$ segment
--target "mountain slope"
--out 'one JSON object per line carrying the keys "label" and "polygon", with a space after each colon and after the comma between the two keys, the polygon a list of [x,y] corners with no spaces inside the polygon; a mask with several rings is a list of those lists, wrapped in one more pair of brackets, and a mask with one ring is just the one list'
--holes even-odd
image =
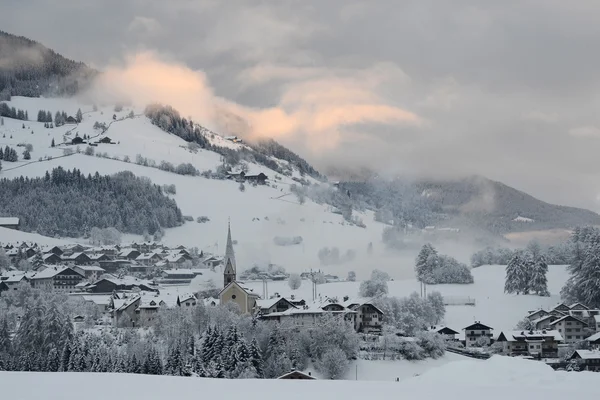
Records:
{"label": "mountain slope", "polygon": [[591,211],[583,209],[549,204],[504,184],[477,176],[462,179],[441,181],[429,180],[403,180],[387,181],[372,179],[365,182],[341,182],[340,187],[349,190],[368,205],[376,209],[388,210],[394,220],[401,224],[410,223],[422,228],[429,225],[452,227],[470,227],[501,234],[512,232],[561,228],[567,229],[583,225],[600,225],[600,215]]}
{"label": "mountain slope", "polygon": [[26,38],[13,35],[0,31],[0,100],[9,100],[11,96],[21,96],[36,97],[42,95],[74,95],[97,73],[83,63],[70,60],[36,42]]}

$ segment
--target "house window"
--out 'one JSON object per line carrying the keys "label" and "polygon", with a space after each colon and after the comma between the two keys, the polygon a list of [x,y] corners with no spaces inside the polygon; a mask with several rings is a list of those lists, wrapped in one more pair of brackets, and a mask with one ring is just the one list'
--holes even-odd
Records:
{"label": "house window", "polygon": [[567,328],[566,331],[566,332],[570,332],[573,330],[571,328]]}
{"label": "house window", "polygon": [[573,324],[571,322],[567,322],[566,325],[569,326]]}
{"label": "house window", "polygon": [[235,294],[231,296],[232,299],[236,299],[236,295]]}
{"label": "house window", "polygon": [[471,331],[471,335],[474,335],[475,333],[475,331]]}

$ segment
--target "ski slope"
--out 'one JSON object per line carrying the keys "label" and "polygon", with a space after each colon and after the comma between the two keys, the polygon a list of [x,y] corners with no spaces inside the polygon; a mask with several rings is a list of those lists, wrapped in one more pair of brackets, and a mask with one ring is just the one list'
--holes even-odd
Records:
{"label": "ski slope", "polygon": [[326,399],[366,399],[411,398],[461,400],[472,397],[476,394],[490,400],[527,399],[561,400],[574,397],[595,398],[600,384],[600,374],[589,372],[556,372],[543,363],[513,358],[496,356],[486,361],[463,361],[453,362],[426,372],[420,376],[399,381],[369,382],[315,380],[311,381],[268,380],[235,380],[135,375],[129,374],[0,372],[0,390],[8,399],[29,400],[67,400],[121,398],[132,400],[196,399],[207,397],[230,399],[238,398],[242,394],[246,400],[304,400],[308,398],[315,400]]}

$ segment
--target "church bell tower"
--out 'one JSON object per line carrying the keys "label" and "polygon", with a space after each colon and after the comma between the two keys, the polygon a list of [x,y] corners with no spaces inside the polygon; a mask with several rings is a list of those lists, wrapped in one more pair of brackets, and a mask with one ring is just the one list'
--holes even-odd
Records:
{"label": "church bell tower", "polygon": [[228,225],[228,231],[226,249],[225,257],[224,262],[224,288],[232,282],[236,281],[236,266],[235,257],[231,235],[230,222]]}

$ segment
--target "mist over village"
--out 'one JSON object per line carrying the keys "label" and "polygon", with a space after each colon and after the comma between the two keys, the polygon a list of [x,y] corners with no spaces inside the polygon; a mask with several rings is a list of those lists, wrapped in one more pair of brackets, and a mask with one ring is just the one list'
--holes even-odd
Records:
{"label": "mist over village", "polygon": [[492,399],[594,397],[600,380],[600,166],[594,161],[599,138],[597,53],[599,4],[582,0],[571,4],[533,0],[518,3],[405,1],[262,1],[258,0],[143,2],[134,1],[80,2],[39,0],[7,3],[0,14],[0,392],[7,400],[72,399],[190,399],[208,395],[270,399],[391,397],[462,398],[475,390]]}

